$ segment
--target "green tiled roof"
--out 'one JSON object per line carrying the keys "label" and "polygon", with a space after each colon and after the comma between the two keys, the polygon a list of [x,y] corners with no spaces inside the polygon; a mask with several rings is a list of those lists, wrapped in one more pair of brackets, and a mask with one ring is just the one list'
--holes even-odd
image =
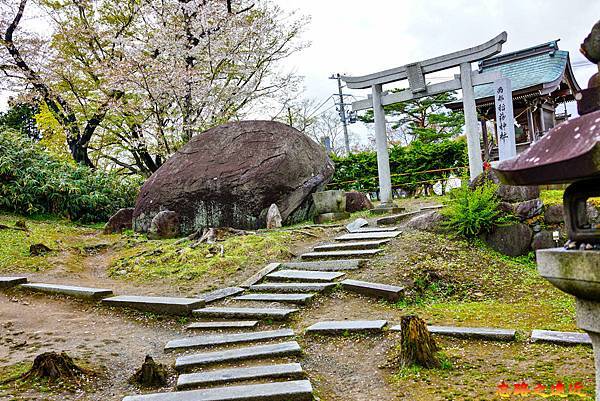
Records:
{"label": "green tiled roof", "polygon": [[[505,62],[488,66],[483,65],[481,72],[500,71],[504,77],[510,78],[513,92],[530,87],[555,81],[563,74],[567,65],[569,53],[567,51],[555,50],[555,51],[538,54],[532,56]],[[475,95],[476,99],[491,97],[494,95],[493,84],[487,84],[474,87]]]}

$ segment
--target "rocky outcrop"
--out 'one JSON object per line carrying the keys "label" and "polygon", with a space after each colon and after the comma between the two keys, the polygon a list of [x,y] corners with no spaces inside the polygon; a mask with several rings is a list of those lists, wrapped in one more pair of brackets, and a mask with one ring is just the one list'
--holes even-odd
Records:
{"label": "rocky outcrop", "polygon": [[346,212],[352,213],[360,211],[373,209],[373,204],[365,193],[355,191],[345,192],[346,202]]}
{"label": "rocky outcrop", "polygon": [[103,232],[105,234],[121,233],[124,230],[131,229],[132,227],[133,214],[134,210],[133,208],[123,208],[119,209],[113,216],[112,215],[104,227]]}
{"label": "rocky outcrop", "polygon": [[152,219],[162,210],[171,210],[179,215],[182,235],[209,227],[231,227],[245,229],[266,228],[266,218],[269,206],[276,203],[285,225],[312,218],[312,201],[311,194],[323,188],[333,175],[334,167],[324,151],[319,145],[297,130],[281,123],[269,121],[243,121],[221,125],[196,136],[161,166],[143,185],[137,200],[133,217],[134,231],[145,232],[149,230]]}

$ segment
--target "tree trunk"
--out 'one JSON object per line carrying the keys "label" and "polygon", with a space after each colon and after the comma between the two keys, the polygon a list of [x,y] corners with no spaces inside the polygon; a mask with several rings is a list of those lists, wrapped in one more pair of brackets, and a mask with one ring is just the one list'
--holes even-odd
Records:
{"label": "tree trunk", "polygon": [[143,364],[130,379],[131,384],[132,382],[144,387],[161,387],[167,384],[167,375],[165,367],[161,364],[157,364],[150,355],[147,355]]}
{"label": "tree trunk", "polygon": [[425,322],[416,315],[410,315],[408,316],[403,316],[401,320],[401,336],[400,353],[398,359],[400,367],[409,367],[415,365],[421,366],[427,368],[437,368],[441,366],[440,362],[436,354],[439,349],[428,330]]}

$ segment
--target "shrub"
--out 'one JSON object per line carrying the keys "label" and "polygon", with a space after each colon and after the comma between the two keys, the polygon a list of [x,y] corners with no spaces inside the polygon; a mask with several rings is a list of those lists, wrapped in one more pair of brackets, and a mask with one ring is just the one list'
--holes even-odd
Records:
{"label": "shrub", "polygon": [[472,238],[489,231],[495,226],[505,223],[510,217],[504,216],[499,209],[499,205],[500,201],[496,194],[498,185],[488,182],[483,185],[471,190],[467,184],[453,190],[449,194],[449,205],[441,212],[446,218],[444,223],[445,227],[452,233],[468,238]]}
{"label": "shrub", "polygon": [[134,205],[141,181],[134,177],[122,177],[102,171],[95,171],[86,167],[59,160],[52,156],[39,144],[14,131],[6,130],[0,132],[0,209],[25,215],[45,213],[55,214],[84,222],[104,221],[120,208]]}

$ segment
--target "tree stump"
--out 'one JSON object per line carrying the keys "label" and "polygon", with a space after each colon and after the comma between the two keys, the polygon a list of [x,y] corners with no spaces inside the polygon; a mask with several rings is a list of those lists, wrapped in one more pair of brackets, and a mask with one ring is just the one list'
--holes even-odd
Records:
{"label": "tree stump", "polygon": [[424,321],[416,315],[410,315],[408,316],[403,316],[401,320],[401,337],[400,352],[397,359],[398,364],[402,367],[408,367],[414,365],[421,366],[427,368],[439,368],[441,364],[436,354],[439,349],[436,344]]}
{"label": "tree stump", "polygon": [[167,373],[164,365],[156,363],[150,355],[146,355],[145,361],[130,379],[130,382],[145,387],[161,387],[167,384]]}
{"label": "tree stump", "polygon": [[24,373],[20,379],[47,378],[45,379],[54,380],[77,379],[84,375],[89,374],[89,371],[76,365],[71,357],[64,352],[60,354],[53,352],[47,352],[36,356],[36,357],[30,370]]}

